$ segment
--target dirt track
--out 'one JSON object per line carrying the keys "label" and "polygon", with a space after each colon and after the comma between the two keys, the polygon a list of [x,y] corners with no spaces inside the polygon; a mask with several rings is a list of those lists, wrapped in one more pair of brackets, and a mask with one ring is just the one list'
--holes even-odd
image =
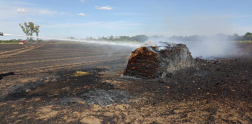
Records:
{"label": "dirt track", "polygon": [[[0,45],[0,123],[109,123],[209,123],[252,123],[252,44],[246,44],[239,45],[239,55],[229,59],[219,59],[220,63],[214,64],[202,62],[198,62],[198,66],[194,68],[190,68],[178,71],[168,78],[166,82],[161,82],[157,79],[137,79],[121,78],[120,75],[125,67],[129,56],[132,49],[128,49],[120,47],[115,48],[110,46],[98,46],[82,44],[42,44],[38,45]],[[134,97],[127,104],[117,103],[109,106],[89,105],[80,98],[81,94],[88,92],[95,89],[116,90],[121,90],[126,91]],[[90,75],[71,76],[77,71],[88,72]]]}

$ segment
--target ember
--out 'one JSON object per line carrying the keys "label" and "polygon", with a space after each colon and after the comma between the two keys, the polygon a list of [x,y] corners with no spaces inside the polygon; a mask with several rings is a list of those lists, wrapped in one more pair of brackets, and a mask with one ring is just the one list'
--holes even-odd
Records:
{"label": "ember", "polygon": [[144,78],[155,78],[159,77],[163,78],[165,77],[176,70],[182,69],[188,67],[194,66],[194,61],[186,45],[182,44],[170,44],[163,42],[159,42],[159,46],[153,46],[153,45],[141,47],[132,52],[132,53],[130,57],[126,68],[124,72],[124,75],[128,76],[132,76]]}

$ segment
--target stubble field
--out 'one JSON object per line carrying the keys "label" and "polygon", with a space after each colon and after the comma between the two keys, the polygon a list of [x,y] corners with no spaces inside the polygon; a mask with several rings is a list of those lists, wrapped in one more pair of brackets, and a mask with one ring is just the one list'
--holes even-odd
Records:
{"label": "stubble field", "polygon": [[[138,79],[122,77],[121,75],[126,65],[132,49],[118,46],[95,45],[89,44],[45,44],[29,45],[7,44],[0,44],[0,123],[228,123],[252,123],[252,44],[239,44],[238,54],[230,52],[232,57],[223,59],[219,58],[217,63],[212,63],[204,60],[196,61],[198,66],[177,71],[164,82],[160,82],[159,79]],[[111,104],[101,106],[97,104],[91,104],[89,96],[85,96],[84,94],[97,91],[118,93],[124,92],[125,96],[119,94],[117,99],[127,98],[126,101],[112,99],[108,100]]]}

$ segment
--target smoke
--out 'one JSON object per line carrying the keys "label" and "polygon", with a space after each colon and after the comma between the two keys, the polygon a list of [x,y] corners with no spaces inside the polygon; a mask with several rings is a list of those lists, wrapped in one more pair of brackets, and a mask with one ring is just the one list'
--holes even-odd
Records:
{"label": "smoke", "polygon": [[163,45],[159,43],[160,41],[165,42],[167,42],[173,44],[180,44],[178,43],[186,44],[186,45],[194,58],[199,57],[205,59],[206,59],[225,58],[230,57],[236,53],[237,51],[237,47],[235,42],[234,41],[230,41],[230,39],[222,37],[216,35],[214,36],[204,37],[197,41],[185,41],[171,40],[167,38],[149,38],[148,42],[149,41],[152,41],[155,45],[159,46],[160,44],[161,46]]}
{"label": "smoke", "polygon": [[[177,10],[173,10],[169,11],[168,11],[164,17],[159,19],[159,23],[150,23],[145,27],[152,30],[147,30],[148,35],[155,36],[153,35],[166,36],[164,37],[151,37],[148,41],[159,42],[159,41],[168,42],[172,42],[177,44],[179,43],[186,44],[192,54],[193,57],[201,57],[205,59],[217,57],[221,57],[225,58],[237,54],[237,47],[235,42],[231,39],[226,37],[227,38],[221,37],[215,34],[222,33],[232,35],[236,33],[241,35],[245,30],[241,31],[240,27],[234,23],[234,19],[243,18],[243,16],[233,15],[217,14],[213,14],[202,12],[197,11],[185,12],[183,10],[183,14],[177,14]],[[190,40],[192,41],[178,40],[180,39],[175,40],[169,39],[165,37],[170,37],[175,35],[178,36],[192,36],[197,35],[204,36],[196,41]],[[153,18],[153,22],[156,22],[157,18]]]}
{"label": "smoke", "polygon": [[[194,58],[199,57],[204,59],[208,59],[221,58],[229,57],[235,53],[236,53],[237,49],[236,43],[232,41],[226,37],[216,35],[214,36],[202,37],[200,40],[196,41],[185,41],[171,40],[167,38],[163,37],[153,37],[148,39],[148,41],[152,41],[156,46],[164,46],[167,44],[163,44],[158,41],[167,42],[171,44],[180,44],[178,43],[186,44],[189,49],[189,50]],[[40,39],[45,39],[61,41],[70,41],[79,42],[97,45],[107,45],[112,46],[108,48],[110,49],[106,49],[106,53],[108,53],[108,56],[112,55],[117,52],[122,51],[131,51],[143,45],[139,43],[135,42],[123,42],[103,41],[92,41],[88,40],[68,39],[51,38],[45,37],[37,37]],[[13,34],[4,34],[4,36],[29,37],[28,38],[32,37],[34,38],[38,38],[34,36],[15,35]]]}
{"label": "smoke", "polygon": [[215,38],[206,38],[201,41],[191,42],[188,43],[184,42],[188,47],[190,51],[194,58],[195,57],[199,57],[205,59],[223,58],[231,57],[235,53],[237,52],[237,47],[235,42],[226,40],[218,40],[220,39],[213,37]]}

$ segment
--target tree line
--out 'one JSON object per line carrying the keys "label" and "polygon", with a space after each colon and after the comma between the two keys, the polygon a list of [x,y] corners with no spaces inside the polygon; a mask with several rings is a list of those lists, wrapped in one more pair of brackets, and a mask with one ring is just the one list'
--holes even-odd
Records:
{"label": "tree line", "polygon": [[[239,36],[237,33],[236,35],[236,33],[232,35],[227,35],[220,33],[216,35],[210,36],[201,36],[197,35],[187,36],[177,36],[167,37],[154,35],[154,36],[139,35],[133,36],[111,36],[113,35],[106,37],[100,37],[96,38],[90,37],[85,38],[85,40],[105,41],[129,41],[144,42],[148,40],[155,39],[161,40],[174,41],[203,41],[207,39],[210,40],[230,41],[252,41],[252,33],[248,32],[244,35]],[[75,39],[74,37],[70,37],[69,39]]]}
{"label": "tree line", "polygon": [[222,41],[220,40],[233,41],[252,41],[252,33],[248,32],[246,33],[244,34],[246,35],[242,35],[240,36],[237,34],[236,33],[232,35],[227,35],[220,33],[216,35],[210,36],[200,36],[198,35],[188,36],[182,37],[184,36],[173,36],[168,38],[168,40],[175,41],[203,41],[207,39],[212,40],[218,40]]}
{"label": "tree line", "polygon": [[105,36],[96,38],[90,37],[88,37],[84,40],[89,40],[104,41],[130,41],[143,42],[147,41],[149,37],[145,35],[141,35],[131,36],[132,37],[128,36],[114,36],[110,35],[112,36],[104,37]]}
{"label": "tree line", "polygon": [[[244,35],[239,36],[238,34],[228,35],[223,34],[219,34],[211,36],[201,36],[197,35],[189,36],[176,36],[168,37],[154,35],[154,36],[139,35],[133,36],[116,36],[100,37],[96,38],[90,37],[85,38],[85,40],[105,41],[127,41],[144,42],[150,40],[155,39],[163,41],[203,41],[206,39],[212,40],[210,39],[216,40],[216,39],[220,41],[226,40],[231,41],[252,41],[252,33],[248,32]],[[27,36],[32,36],[31,32],[32,28],[31,28],[29,32],[27,30]],[[15,43],[19,41],[20,40],[11,39],[13,40],[9,40],[10,42]],[[70,39],[76,39],[73,37],[67,37]],[[38,36],[38,33],[35,32],[37,36]],[[5,42],[3,41],[2,41],[3,44]],[[29,25],[25,26],[28,27],[28,26]],[[1,43],[1,40],[0,42]]]}

